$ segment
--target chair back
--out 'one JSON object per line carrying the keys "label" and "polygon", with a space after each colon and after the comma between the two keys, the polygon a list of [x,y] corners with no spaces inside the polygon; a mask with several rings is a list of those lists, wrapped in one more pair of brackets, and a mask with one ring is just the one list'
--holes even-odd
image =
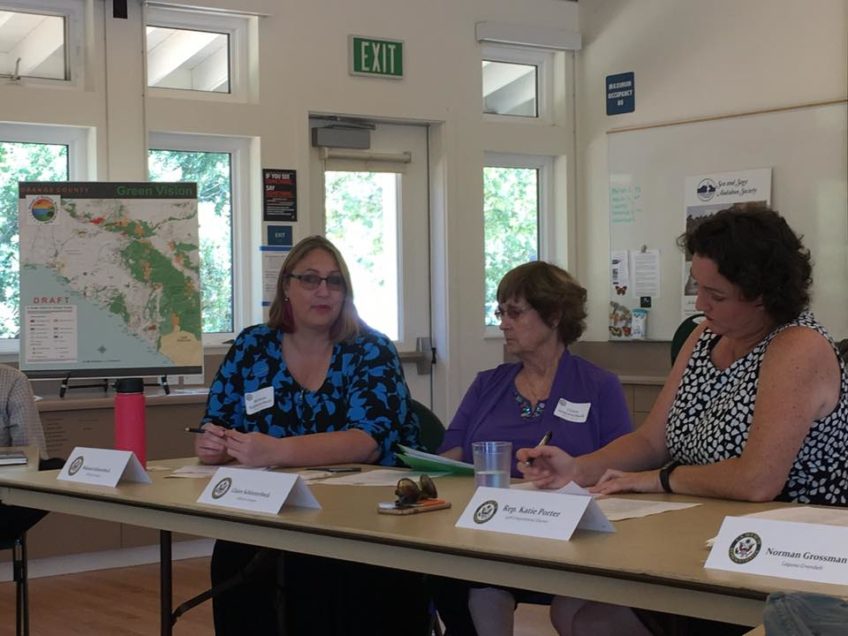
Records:
{"label": "chair back", "polygon": [[836,343],[837,348],[843,360],[848,364],[848,338],[846,338]]}
{"label": "chair back", "polygon": [[418,417],[420,428],[420,441],[425,451],[431,453],[435,453],[439,447],[444,437],[445,428],[437,416],[425,405],[413,399],[412,404],[413,411]]}
{"label": "chair back", "polygon": [[671,364],[673,365],[681,349],[689,336],[698,324],[704,320],[704,314],[693,314],[682,321],[676,330],[672,338],[670,353],[671,359]]}

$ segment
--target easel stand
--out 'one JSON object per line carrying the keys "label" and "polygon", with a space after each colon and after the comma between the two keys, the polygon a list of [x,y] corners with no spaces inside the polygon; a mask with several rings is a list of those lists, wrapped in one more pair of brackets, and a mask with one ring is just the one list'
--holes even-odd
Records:
{"label": "easel stand", "polygon": [[108,393],[109,387],[108,378],[103,378],[96,383],[86,384],[78,384],[70,385],[71,375],[70,373],[61,380],[59,391],[59,397],[64,398],[67,391],[74,389],[93,388],[102,388],[104,393]]}
{"label": "easel stand", "polygon": [[[102,388],[104,393],[108,393],[110,387],[108,378],[102,378],[95,383],[79,384],[70,384],[72,374],[68,373],[61,381],[59,391],[59,397],[64,398],[67,391],[74,389],[97,388]],[[166,395],[170,395],[170,387],[166,375],[159,376],[159,381],[154,383],[145,383],[144,386],[152,386],[161,387]]]}

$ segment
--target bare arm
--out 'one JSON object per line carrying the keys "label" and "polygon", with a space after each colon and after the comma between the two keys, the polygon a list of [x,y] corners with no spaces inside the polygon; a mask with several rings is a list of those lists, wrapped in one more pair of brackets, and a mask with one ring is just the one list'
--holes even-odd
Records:
{"label": "bare arm", "polygon": [[814,421],[830,414],[838,403],[840,387],[840,369],[830,343],[816,331],[803,327],[792,327],[778,334],[768,347],[761,367],[752,423],[746,445],[740,457],[708,465],[680,467],[671,474],[670,484],[674,492],[756,501],[770,501],[780,494],[796,457]]}
{"label": "bare arm", "polygon": [[[525,477],[543,488],[557,488],[571,481],[575,481],[582,486],[589,486],[598,482],[609,468],[621,471],[641,471],[658,468],[668,461],[666,443],[666,425],[669,412],[684,371],[698,338],[707,326],[699,325],[686,341],[649,414],[642,425],[633,432],[618,438],[595,452],[577,457],[570,457],[562,451],[553,450],[549,447],[520,450],[517,455],[519,461],[518,467]],[[527,466],[525,462],[530,458],[534,459],[533,466]]]}
{"label": "bare arm", "polygon": [[461,446],[456,446],[440,453],[441,456],[454,460],[461,461],[462,459],[463,450]]}
{"label": "bare arm", "polygon": [[230,430],[226,432],[225,441],[227,454],[244,465],[261,466],[309,466],[340,463],[372,463],[378,459],[379,451],[376,441],[362,430],[352,429],[344,431],[329,432],[281,438],[275,438],[259,432],[246,433]]}

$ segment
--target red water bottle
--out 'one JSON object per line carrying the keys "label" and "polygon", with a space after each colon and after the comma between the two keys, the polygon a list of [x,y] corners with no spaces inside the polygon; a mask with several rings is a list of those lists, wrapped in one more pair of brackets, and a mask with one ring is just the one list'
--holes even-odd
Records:
{"label": "red water bottle", "polygon": [[142,378],[121,378],[116,381],[115,386],[116,391],[115,402],[115,448],[119,450],[128,450],[134,453],[142,466],[146,468],[146,433],[144,383]]}

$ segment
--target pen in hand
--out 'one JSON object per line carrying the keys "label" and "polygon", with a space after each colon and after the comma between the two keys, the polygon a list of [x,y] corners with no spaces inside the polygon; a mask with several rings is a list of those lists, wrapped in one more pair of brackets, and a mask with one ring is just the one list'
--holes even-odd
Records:
{"label": "pen in hand", "polygon": [[[552,437],[552,431],[547,431],[543,436],[536,446],[536,448],[547,445]],[[524,462],[526,466],[532,466],[533,462],[533,458],[529,458]]]}
{"label": "pen in hand", "polygon": [[[183,431],[196,434],[202,434],[208,432],[213,432],[212,430],[199,427],[185,427]],[[211,423],[217,426],[222,426],[213,422],[203,422],[206,423]],[[226,432],[222,432],[220,436],[225,436]]]}

